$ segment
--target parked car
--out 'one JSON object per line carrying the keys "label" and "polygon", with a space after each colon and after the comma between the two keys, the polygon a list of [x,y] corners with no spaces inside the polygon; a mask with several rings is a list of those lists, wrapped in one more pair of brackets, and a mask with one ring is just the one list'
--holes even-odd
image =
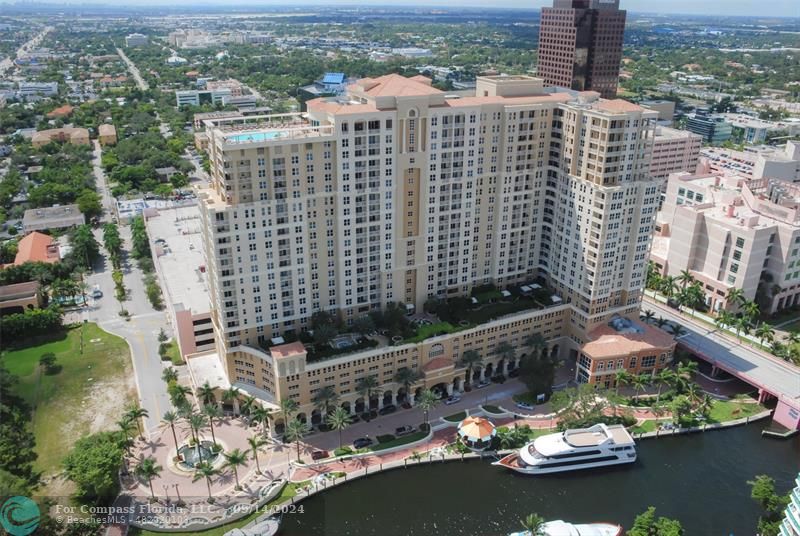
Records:
{"label": "parked car", "polygon": [[324,459],[329,457],[329,452],[325,450],[317,450],[311,453],[312,460],[316,461],[319,460]]}
{"label": "parked car", "polygon": [[412,405],[408,402],[407,401],[403,403],[402,402],[401,407],[404,409],[411,409],[412,407]]}
{"label": "parked car", "polygon": [[359,449],[367,447],[371,445],[372,445],[373,441],[371,438],[367,437],[363,437],[357,439],[353,441],[353,446],[355,449]]}
{"label": "parked car", "polygon": [[508,374],[510,378],[515,378],[519,376],[519,370],[520,369],[516,368],[512,370],[511,370]]}
{"label": "parked car", "polygon": [[501,375],[495,375],[490,378],[492,382],[501,384],[505,382],[506,381],[506,377],[504,375],[500,374]]}
{"label": "parked car", "polygon": [[387,415],[393,413],[398,409],[395,405],[388,405],[379,410],[379,415]]}
{"label": "parked car", "polygon": [[91,295],[92,299],[98,299],[103,297],[103,293],[100,288],[99,285],[95,285],[92,290]]}
{"label": "parked car", "polygon": [[531,410],[534,409],[534,406],[530,404],[523,402],[516,402],[516,405],[518,408]]}
{"label": "parked car", "polygon": [[399,437],[410,434],[414,431],[414,427],[407,425],[399,427],[395,429],[395,436]]}
{"label": "parked car", "polygon": [[460,401],[462,397],[455,395],[454,395],[447,398],[444,403],[447,405],[451,405],[456,403]]}
{"label": "parked car", "polygon": [[490,385],[490,381],[483,379],[485,380],[480,381],[475,387],[479,389],[484,388]]}

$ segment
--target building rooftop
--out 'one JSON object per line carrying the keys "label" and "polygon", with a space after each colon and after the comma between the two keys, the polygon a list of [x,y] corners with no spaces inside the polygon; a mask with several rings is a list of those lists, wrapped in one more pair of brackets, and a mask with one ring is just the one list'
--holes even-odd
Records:
{"label": "building rooftop", "polygon": [[62,223],[66,220],[73,220],[78,221],[79,218],[83,223],[83,215],[76,204],[68,205],[38,208],[26,210],[23,217],[23,226],[28,227],[34,225],[41,227],[43,225],[57,225]]}
{"label": "building rooftop", "polygon": [[29,282],[25,282],[8,285],[0,286],[0,302],[7,301],[35,295],[39,291],[40,285],[38,281],[30,281]]}
{"label": "building rooftop", "polygon": [[34,231],[30,233],[20,240],[18,244],[18,250],[13,264],[18,265],[28,262],[39,262],[54,263],[60,260],[58,247],[54,242],[53,238],[48,235]]}
{"label": "building rooftop", "polygon": [[269,352],[272,357],[277,359],[297,355],[299,355],[307,353],[305,347],[301,341],[294,342],[270,347]]}
{"label": "building rooftop", "polygon": [[112,135],[116,135],[116,131],[115,126],[111,124],[104,123],[99,125],[98,129],[99,135],[104,136]]}
{"label": "building rooftop", "polygon": [[196,204],[177,208],[158,210],[157,215],[147,219],[148,233],[152,242],[165,297],[173,305],[181,304],[184,309],[189,309],[194,314],[209,312],[211,308],[205,269],[206,263],[203,252],[199,208]]}
{"label": "building rooftop", "polygon": [[589,341],[584,345],[582,352],[592,358],[601,358],[614,357],[630,353],[651,350],[659,352],[674,345],[674,339],[670,334],[662,330],[636,320],[625,318],[623,323],[616,324],[614,320],[595,329],[589,335]]}
{"label": "building rooftop", "polygon": [[430,79],[420,75],[409,78],[396,74],[390,74],[376,78],[365,78],[357,81],[353,86],[358,90],[372,97],[388,96],[393,97],[424,96],[444,93],[442,91],[431,86],[431,81]]}
{"label": "building rooftop", "polygon": [[187,359],[187,365],[194,384],[200,386],[208,383],[211,387],[223,390],[230,388],[230,384],[219,355],[215,352],[205,352],[207,353],[197,354]]}
{"label": "building rooftop", "polygon": [[600,99],[595,102],[593,108],[603,111],[613,113],[623,113],[645,111],[645,109],[638,105],[622,99],[614,99],[608,100],[604,99]]}

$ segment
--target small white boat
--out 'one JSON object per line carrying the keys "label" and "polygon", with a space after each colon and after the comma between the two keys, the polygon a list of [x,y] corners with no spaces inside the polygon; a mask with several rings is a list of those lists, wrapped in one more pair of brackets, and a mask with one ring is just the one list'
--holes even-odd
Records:
{"label": "small white boat", "polygon": [[[549,521],[543,525],[542,536],[622,536],[623,530],[622,526],[607,523],[573,524],[565,522],[561,520]],[[510,534],[507,536],[531,536],[530,531],[523,531]]]}
{"label": "small white boat", "polygon": [[635,462],[637,457],[634,440],[623,425],[613,425],[597,424],[588,428],[569,430],[540,437],[527,444],[517,452],[508,455],[493,464],[505,467],[524,474],[544,474],[630,463]]}

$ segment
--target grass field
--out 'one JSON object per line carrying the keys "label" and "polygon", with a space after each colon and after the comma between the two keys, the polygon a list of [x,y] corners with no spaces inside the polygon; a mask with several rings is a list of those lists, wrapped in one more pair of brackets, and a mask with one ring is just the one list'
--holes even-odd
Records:
{"label": "grass field", "polygon": [[168,343],[168,349],[166,355],[167,357],[172,363],[175,366],[183,365],[184,363],[181,357],[179,347],[177,341],[173,340]]}
{"label": "grass field", "polygon": [[368,450],[375,451],[379,451],[403,445],[423,439],[427,436],[427,432],[418,432],[410,434],[398,438],[371,446]]}
{"label": "grass field", "polygon": [[[35,468],[48,474],[59,470],[62,459],[76,439],[91,433],[113,428],[124,407],[133,397],[132,377],[129,350],[125,341],[104,331],[94,323],[73,327],[36,344],[3,351],[0,357],[8,371],[20,378],[15,391],[33,407],[33,426],[38,457]],[[39,366],[39,358],[46,353],[53,353],[56,357],[55,371],[45,374]],[[82,331],[84,348],[81,354],[81,335]]]}

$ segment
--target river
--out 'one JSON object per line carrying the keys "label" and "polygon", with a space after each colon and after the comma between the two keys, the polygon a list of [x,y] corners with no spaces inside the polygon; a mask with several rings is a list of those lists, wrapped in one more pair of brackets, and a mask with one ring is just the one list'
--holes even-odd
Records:
{"label": "river", "polygon": [[747,481],[759,474],[768,474],[776,479],[780,491],[789,490],[800,468],[800,436],[787,440],[763,439],[760,434],[762,425],[754,424],[728,430],[641,441],[638,446],[639,458],[632,466],[531,477],[518,475],[481,461],[453,462],[394,470],[345,484],[301,503],[303,512],[285,515],[280,536],[412,536],[449,535],[494,536],[520,530],[519,519],[530,513],[537,513],[549,520],[562,519],[574,522],[609,521],[630,527],[636,515],[652,504],[659,514],[680,519],[687,536],[740,535],[754,536],[760,509],[750,498]]}

